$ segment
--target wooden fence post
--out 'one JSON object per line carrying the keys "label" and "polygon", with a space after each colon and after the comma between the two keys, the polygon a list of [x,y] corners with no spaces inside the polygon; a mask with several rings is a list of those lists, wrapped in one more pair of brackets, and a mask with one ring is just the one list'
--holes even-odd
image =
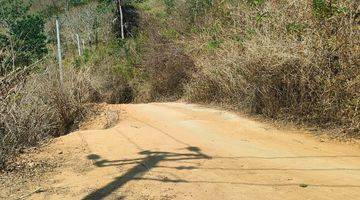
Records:
{"label": "wooden fence post", "polygon": [[80,37],[78,33],[76,33],[76,37],[77,41],[78,53],[80,57],[82,52],[82,51],[80,43]]}
{"label": "wooden fence post", "polygon": [[61,49],[60,32],[59,21],[60,20],[56,19],[56,24],[57,40],[57,54],[59,67],[60,83],[62,87],[63,85],[63,71],[62,60]]}
{"label": "wooden fence post", "polygon": [[120,18],[120,22],[121,34],[121,38],[124,39],[125,39],[124,30],[124,21],[123,17],[122,4],[122,0],[118,0],[118,6]]}

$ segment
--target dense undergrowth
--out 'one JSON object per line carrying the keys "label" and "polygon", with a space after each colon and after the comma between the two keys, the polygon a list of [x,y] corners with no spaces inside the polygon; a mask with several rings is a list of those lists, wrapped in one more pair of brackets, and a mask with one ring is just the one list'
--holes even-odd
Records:
{"label": "dense undergrowth", "polygon": [[[116,4],[112,1],[70,1],[69,6],[62,1],[37,0],[31,8],[30,12],[39,12],[44,21],[44,34],[47,38],[47,56],[43,56],[40,61],[19,67],[1,77],[0,120],[0,167],[4,166],[5,160],[25,148],[36,144],[44,138],[61,135],[74,129],[78,123],[86,114],[86,106],[90,103],[98,102],[119,103],[165,101],[184,99],[190,102],[211,103],[267,117],[329,128],[337,128],[340,136],[360,137],[360,70],[359,27],[360,23],[359,4],[355,2],[314,0],[310,1],[295,1],[249,0],[243,1],[221,0],[187,0],[183,1],[167,0],[147,0],[125,1],[124,9],[126,40],[119,39],[119,18]],[[55,20],[56,15],[61,21],[63,50],[64,82],[60,83],[57,63],[54,56],[56,51]],[[82,53],[78,54],[76,34],[81,35]]]}
{"label": "dense undergrowth", "polygon": [[196,66],[196,72],[192,72],[191,80],[186,83],[183,97],[189,101],[208,103],[214,103],[277,119],[284,119],[296,122],[302,122],[326,128],[341,128],[341,136],[359,137],[360,125],[360,51],[358,42],[360,38],[359,29],[359,3],[346,1],[325,1],[321,0],[305,1],[228,1],[206,0],[190,0],[183,2],[165,0],[164,2],[148,1],[140,6],[160,22],[158,33],[183,49],[186,55],[190,56]]}
{"label": "dense undergrowth", "polygon": [[[0,78],[1,86],[0,95],[0,168],[6,167],[6,162],[15,155],[27,147],[36,145],[45,138],[60,136],[74,130],[83,117],[87,115],[88,104],[96,102],[125,103],[133,100],[133,92],[128,83],[133,77],[134,71],[129,67],[130,63],[125,49],[125,43],[116,39],[112,21],[114,17],[114,5],[103,1],[89,1],[83,4],[70,7],[67,11],[61,10],[63,4],[59,1],[49,7],[46,1],[38,1],[46,4],[34,4],[30,11],[25,5],[23,15],[15,18],[15,24],[32,15],[38,16],[41,20],[38,38],[33,34],[34,40],[44,43],[43,36],[46,36],[46,54],[37,60],[13,65],[8,60],[22,61],[22,54],[27,58],[33,52],[28,52],[12,57],[11,48],[7,48],[6,43],[1,43],[0,53],[1,68],[3,73]],[[49,14],[57,14],[61,25],[61,35],[63,58],[63,81],[61,82],[59,76],[59,67],[55,56],[56,51],[55,18]],[[3,38],[9,41],[13,39],[12,29],[7,29],[6,23],[1,23],[0,34],[5,33]],[[18,8],[22,6],[21,1],[13,2],[9,0],[6,8]],[[78,52],[75,34],[81,35],[81,53]],[[21,35],[29,35],[28,31],[19,33],[19,44],[23,43]],[[37,48],[32,45],[36,43],[29,43],[30,48]],[[0,10],[2,15],[4,10]]]}

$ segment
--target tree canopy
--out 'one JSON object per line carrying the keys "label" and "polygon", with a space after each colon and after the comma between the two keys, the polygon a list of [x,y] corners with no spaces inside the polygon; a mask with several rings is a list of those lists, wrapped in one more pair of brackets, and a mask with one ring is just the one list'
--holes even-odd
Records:
{"label": "tree canopy", "polygon": [[29,13],[30,4],[26,3],[21,0],[2,0],[0,10],[0,75],[4,75],[8,71],[18,67],[22,67],[28,65],[44,56],[47,52],[46,43],[47,39],[44,30],[44,20],[42,16],[36,13]]}

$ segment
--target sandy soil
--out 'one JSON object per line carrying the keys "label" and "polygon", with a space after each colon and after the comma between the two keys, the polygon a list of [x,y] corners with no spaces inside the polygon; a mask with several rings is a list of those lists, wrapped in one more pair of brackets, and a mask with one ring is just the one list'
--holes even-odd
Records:
{"label": "sandy soil", "polygon": [[53,163],[53,169],[21,181],[4,182],[0,195],[5,199],[158,199],[164,200],[173,199],[280,199],[360,199],[360,149],[358,145],[344,144],[323,140],[300,131],[292,130],[279,130],[267,124],[261,123],[233,113],[190,104],[174,103],[156,103],[154,104],[124,105],[107,105],[103,114],[83,125],[81,130],[54,140],[48,145],[33,153],[32,158]]}

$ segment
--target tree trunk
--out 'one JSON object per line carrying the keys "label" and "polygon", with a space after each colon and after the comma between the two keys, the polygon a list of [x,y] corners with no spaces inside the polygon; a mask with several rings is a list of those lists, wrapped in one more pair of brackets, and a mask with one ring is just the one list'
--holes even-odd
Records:
{"label": "tree trunk", "polygon": [[124,39],[125,39],[124,30],[124,21],[123,17],[122,4],[122,0],[118,0],[117,2],[118,4],[118,8],[120,20],[120,26],[121,38]]}

